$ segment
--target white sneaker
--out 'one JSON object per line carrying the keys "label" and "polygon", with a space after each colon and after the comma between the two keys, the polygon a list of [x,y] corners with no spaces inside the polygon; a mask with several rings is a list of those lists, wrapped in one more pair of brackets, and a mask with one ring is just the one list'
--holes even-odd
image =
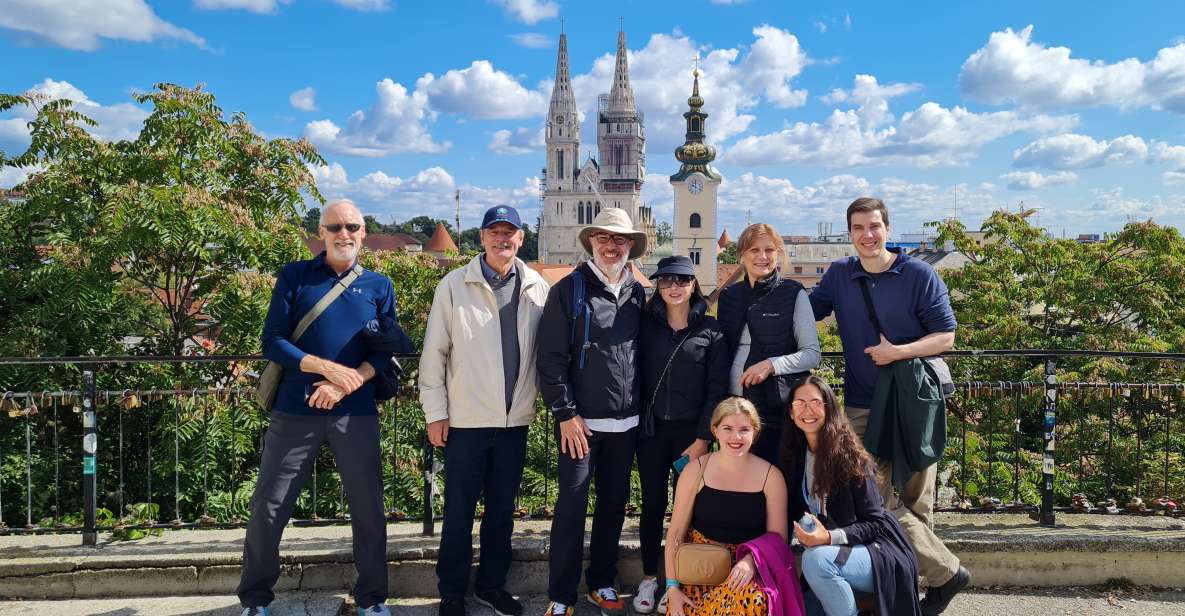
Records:
{"label": "white sneaker", "polygon": [[668,608],[668,594],[665,590],[658,602],[657,611],[658,613],[663,615],[667,614]]}
{"label": "white sneaker", "polygon": [[654,612],[656,607],[655,597],[658,587],[658,582],[656,578],[648,578],[641,581],[639,585],[637,593],[633,599],[632,604],[634,612],[638,614],[650,614]]}

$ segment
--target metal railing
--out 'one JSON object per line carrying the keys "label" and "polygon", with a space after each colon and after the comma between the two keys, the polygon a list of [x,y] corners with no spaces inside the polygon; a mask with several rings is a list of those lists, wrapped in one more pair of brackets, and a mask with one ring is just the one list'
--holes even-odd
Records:
{"label": "metal railing", "polygon": [[[152,364],[243,366],[263,361],[260,356],[0,358],[2,368],[51,369],[77,376],[51,391],[0,391],[0,534],[62,532],[81,533],[84,544],[93,545],[102,530],[128,534],[166,528],[223,528],[243,525],[266,421],[252,400],[251,380],[239,369],[228,369],[231,379],[191,375],[169,387],[129,388],[119,386],[144,377],[131,369]],[[1013,362],[1020,380],[960,382],[948,408],[948,450],[939,477],[939,510],[971,512],[1026,512],[1050,526],[1061,512],[1086,512],[1183,515],[1175,505],[1185,493],[1185,432],[1180,411],[1183,388],[1179,379],[1157,382],[1058,382],[1058,362],[1102,358],[1185,367],[1185,353],[1126,353],[1038,350],[948,352],[956,374],[976,371],[959,363]],[[439,508],[439,464],[424,435],[414,388],[380,407],[385,502],[390,520],[420,518],[425,536],[433,534]],[[546,413],[533,423],[518,511],[521,516],[548,516],[554,501],[555,445],[552,418]],[[312,476],[298,504],[294,525],[343,523],[349,516],[340,480],[323,450],[315,459]],[[826,353],[824,374],[836,374],[842,355]],[[24,525],[5,524],[23,516]]]}

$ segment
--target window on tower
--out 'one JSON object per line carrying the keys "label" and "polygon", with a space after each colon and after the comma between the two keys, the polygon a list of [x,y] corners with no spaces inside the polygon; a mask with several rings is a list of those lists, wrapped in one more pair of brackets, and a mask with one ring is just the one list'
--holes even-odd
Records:
{"label": "window on tower", "polygon": [[690,121],[690,127],[692,132],[699,132],[701,129],[701,120],[697,117],[693,117]]}
{"label": "window on tower", "polygon": [[557,177],[561,180],[564,176],[564,154],[563,150],[557,150],[557,166],[558,172]]}
{"label": "window on tower", "polygon": [[694,265],[700,265],[701,261],[701,249],[695,248],[697,249],[689,249],[689,257]]}
{"label": "window on tower", "polygon": [[702,220],[700,214],[696,213],[690,214],[689,225],[690,228],[702,228]]}

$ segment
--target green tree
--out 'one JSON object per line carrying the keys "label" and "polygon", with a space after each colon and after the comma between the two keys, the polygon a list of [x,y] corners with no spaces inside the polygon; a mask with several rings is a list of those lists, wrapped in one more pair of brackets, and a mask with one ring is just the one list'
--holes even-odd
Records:
{"label": "green tree", "polygon": [[310,235],[317,235],[319,230],[320,218],[321,212],[320,208],[313,207],[306,210],[303,220],[303,229]]}
{"label": "green tree", "polygon": [[673,234],[671,222],[663,220],[656,224],[656,242],[659,244],[668,244],[673,242]]}
{"label": "green tree", "polygon": [[738,263],[737,246],[735,242],[730,243],[722,250],[717,254],[718,263],[729,264],[734,264]]}

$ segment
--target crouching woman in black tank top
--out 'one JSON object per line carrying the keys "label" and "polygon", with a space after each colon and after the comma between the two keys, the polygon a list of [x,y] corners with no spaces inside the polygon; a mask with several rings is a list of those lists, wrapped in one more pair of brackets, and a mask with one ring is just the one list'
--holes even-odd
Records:
{"label": "crouching woman in black tank top", "polygon": [[719,451],[690,462],[681,474],[677,485],[674,507],[666,538],[665,555],[665,571],[674,572],[677,547],[683,542],[724,544],[733,555],[734,565],[726,581],[718,586],[680,586],[677,580],[668,577],[668,613],[672,616],[708,616],[718,614],[741,616],[764,616],[768,614],[769,599],[755,580],[756,565],[751,554],[737,561],[735,557],[735,546],[754,540],[770,531],[786,539],[788,535],[786,484],[779,469],[749,452],[761,429],[761,421],[752,403],[740,397],[729,397],[716,407],[711,420],[712,434],[720,445]]}

